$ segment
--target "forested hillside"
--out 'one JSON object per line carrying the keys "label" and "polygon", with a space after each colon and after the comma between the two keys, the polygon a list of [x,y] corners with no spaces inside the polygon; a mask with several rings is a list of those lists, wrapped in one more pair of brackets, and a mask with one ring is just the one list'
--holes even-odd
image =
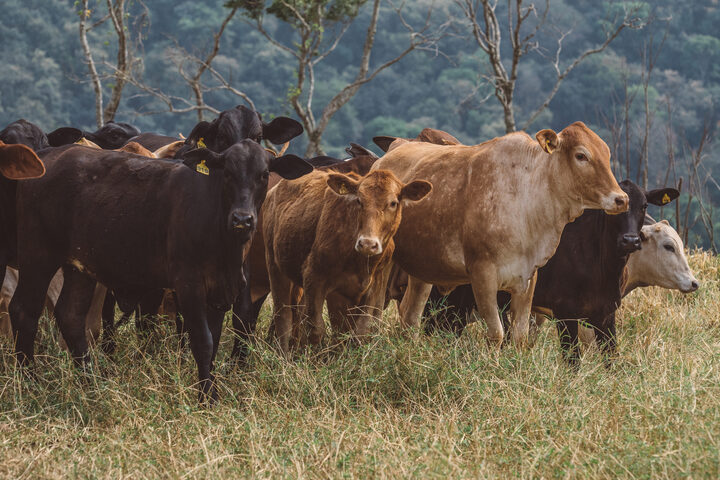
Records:
{"label": "forested hillside", "polygon": [[[538,29],[518,67],[514,103],[516,126],[520,130],[552,90],[558,75],[553,67],[559,38],[563,38],[558,65],[561,71],[587,50],[602,45],[622,9],[634,11],[638,22],[622,30],[602,52],[587,57],[563,79],[555,96],[527,128],[531,134],[544,127],[559,130],[576,120],[584,121],[604,138],[612,150],[616,175],[642,182],[646,159],[648,188],[683,183],[679,206],[662,212],[686,237],[689,244],[715,249],[715,232],[720,233],[720,216],[713,211],[720,205],[720,186],[711,176],[720,173],[720,153],[713,141],[720,119],[717,105],[720,98],[720,6],[718,0],[631,2],[551,0],[546,18],[544,1],[530,13],[521,37]],[[476,143],[506,133],[503,109],[486,77],[492,69],[486,53],[480,48],[458,2],[419,0],[405,2],[401,18],[395,10],[401,3],[381,3],[374,46],[370,58],[370,72],[400,54],[412,40],[407,29],[421,31],[429,40],[359,87],[356,94],[331,117],[320,143],[326,154],[340,155],[350,140],[369,146],[374,135],[414,136],[424,127],[442,128],[467,143]],[[0,72],[0,126],[23,117],[49,130],[62,126],[96,128],[95,100],[79,34],[79,21],[84,14],[91,24],[105,17],[107,1],[90,1],[87,9],[72,0],[5,0],[0,26],[2,68]],[[125,86],[115,120],[132,122],[142,130],[175,135],[188,132],[198,120],[197,110],[171,114],[158,92],[180,110],[194,103],[193,92],[177,66],[194,55],[203,58],[212,50],[214,37],[230,12],[224,1],[127,0],[125,22],[134,55],[132,81]],[[264,117],[283,114],[297,117],[291,102],[294,94],[304,101],[308,91],[297,92],[297,60],[258,31],[248,8],[240,8],[224,29],[212,67],[201,75],[204,103],[219,111],[244,102],[223,84],[247,95]],[[318,118],[329,99],[355,78],[361,62],[373,1],[313,2],[336,8],[341,20],[322,32],[321,50],[331,47],[336,34],[347,24],[347,32],[314,70],[313,112]],[[117,37],[108,19],[88,33],[88,41],[100,74],[112,73],[117,50]],[[266,11],[263,25],[268,36],[291,47],[301,41],[289,23]],[[497,11],[504,37],[501,43],[506,69],[510,58],[511,39],[507,35],[507,5],[502,2]],[[293,143],[291,151],[304,154],[308,138]],[[102,79],[106,99],[114,85],[111,78]],[[226,2],[255,8],[260,2]],[[207,110],[201,113],[207,120],[215,115]],[[433,7],[429,24],[425,27],[429,8]],[[271,8],[280,2],[265,2]]]}

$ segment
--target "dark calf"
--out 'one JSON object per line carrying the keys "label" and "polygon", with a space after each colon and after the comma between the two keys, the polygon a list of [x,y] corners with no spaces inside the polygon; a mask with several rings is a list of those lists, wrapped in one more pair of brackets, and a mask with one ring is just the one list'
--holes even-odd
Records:
{"label": "dark calf", "polygon": [[117,149],[123,146],[132,138],[140,135],[140,131],[135,127],[127,123],[110,121],[94,132],[83,132],[84,137],[98,145],[103,149]]}
{"label": "dark calf", "polygon": [[87,345],[84,333],[84,318],[96,280],[116,292],[122,299],[136,303],[148,291],[170,288],[176,291],[180,312],[185,319],[192,352],[198,367],[201,399],[215,399],[212,371],[224,314],[244,284],[242,265],[254,228],[235,228],[230,219],[237,213],[256,215],[266,194],[269,171],[273,171],[287,178],[294,178],[310,171],[311,167],[300,158],[291,155],[273,158],[253,141],[244,141],[219,154],[202,148],[187,152],[181,162],[153,161],[132,154],[73,146],[48,151],[43,157],[48,169],[45,177],[23,183],[17,190],[19,284],[10,306],[10,315],[15,335],[18,360],[22,365],[32,360],[38,318],[48,284],[55,270],[62,265],[66,281],[54,314],[75,360],[82,363],[86,359]]}

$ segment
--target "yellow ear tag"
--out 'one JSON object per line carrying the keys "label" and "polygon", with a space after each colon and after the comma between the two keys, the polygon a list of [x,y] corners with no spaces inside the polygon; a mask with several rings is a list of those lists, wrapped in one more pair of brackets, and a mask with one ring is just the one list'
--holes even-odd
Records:
{"label": "yellow ear tag", "polygon": [[348,193],[348,191],[345,185],[346,184],[341,184],[339,189],[339,193],[340,195],[344,195]]}
{"label": "yellow ear tag", "polygon": [[197,142],[197,147],[200,148],[207,148],[205,143],[204,142],[204,137],[201,137]]}
{"label": "yellow ear tag", "polygon": [[662,202],[663,205],[669,203],[671,200],[668,194],[666,192],[662,198],[661,202]]}
{"label": "yellow ear tag", "polygon": [[196,171],[204,175],[209,175],[209,169],[206,164],[206,160],[201,160],[201,161],[196,167]]}
{"label": "yellow ear tag", "polygon": [[551,148],[549,139],[546,139],[545,144],[545,149],[548,154],[552,154],[554,150]]}

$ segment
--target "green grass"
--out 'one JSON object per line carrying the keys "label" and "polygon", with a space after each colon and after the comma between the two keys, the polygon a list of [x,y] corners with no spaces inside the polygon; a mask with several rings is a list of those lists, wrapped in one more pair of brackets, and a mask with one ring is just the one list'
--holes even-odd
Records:
{"label": "green grass", "polygon": [[[179,353],[172,325],[163,325],[157,342],[144,349],[131,327],[120,329],[118,351],[112,360],[96,352],[94,372],[80,373],[57,344],[52,324],[44,320],[36,365],[30,378],[18,371],[5,343],[0,354],[0,478],[57,478],[61,476],[88,478],[330,477],[551,478],[718,478],[720,474],[720,319],[719,259],[697,252],[690,261],[703,287],[689,296],[658,289],[638,290],[628,297],[619,315],[619,356],[614,367],[606,369],[596,351],[586,352],[579,373],[570,372],[561,362],[554,328],[544,327],[533,351],[506,349],[499,353],[489,351],[476,325],[460,340],[439,336],[415,339],[394,335],[395,313],[388,312],[382,330],[365,346],[287,362],[265,345],[255,347],[247,371],[234,371],[226,364],[231,346],[229,334],[223,337],[217,371],[221,398],[217,407],[208,410],[197,407],[194,363],[189,352]],[[267,329],[269,311],[265,309],[261,329]]]}

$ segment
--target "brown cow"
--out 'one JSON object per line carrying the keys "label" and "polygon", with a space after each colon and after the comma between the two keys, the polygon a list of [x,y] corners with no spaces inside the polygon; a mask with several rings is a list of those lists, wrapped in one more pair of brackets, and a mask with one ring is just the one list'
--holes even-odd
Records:
{"label": "brown cow", "polygon": [[417,326],[433,283],[446,292],[461,284],[471,283],[478,307],[478,315],[487,323],[489,340],[498,345],[503,341],[504,331],[497,310],[496,292],[502,289],[511,293],[512,340],[520,344],[527,342],[531,302],[537,269],[546,263],[556,249],[564,226],[582,213],[585,208],[600,208],[611,214],[623,213],[628,207],[628,195],[621,190],[610,169],[610,152],[605,142],[581,122],[576,122],[558,134],[548,129],[537,132],[535,141],[524,132],[517,132],[474,146],[451,145],[443,146],[420,142],[400,144],[377,161],[371,169],[390,169],[403,181],[420,177],[432,182],[435,187],[427,201],[408,207],[396,236],[395,260],[409,275],[408,288],[399,308],[402,326]]}
{"label": "brown cow", "polygon": [[[416,180],[404,184],[388,171],[376,170],[363,177],[330,172],[316,171],[297,181],[282,181],[269,192],[263,208],[262,230],[265,238],[266,262],[273,296],[275,329],[282,352],[288,354],[292,322],[293,286],[303,286],[306,328],[300,343],[305,343],[305,336],[311,344],[319,344],[325,332],[322,309],[326,297],[333,292],[345,298],[345,308],[364,306],[382,308],[373,301],[385,287],[382,276],[390,262],[394,248],[392,237],[400,224],[404,203],[417,202],[427,195],[432,187],[428,181]],[[367,333],[370,310],[365,307],[364,314],[355,317],[353,328],[356,335],[361,336]]]}

